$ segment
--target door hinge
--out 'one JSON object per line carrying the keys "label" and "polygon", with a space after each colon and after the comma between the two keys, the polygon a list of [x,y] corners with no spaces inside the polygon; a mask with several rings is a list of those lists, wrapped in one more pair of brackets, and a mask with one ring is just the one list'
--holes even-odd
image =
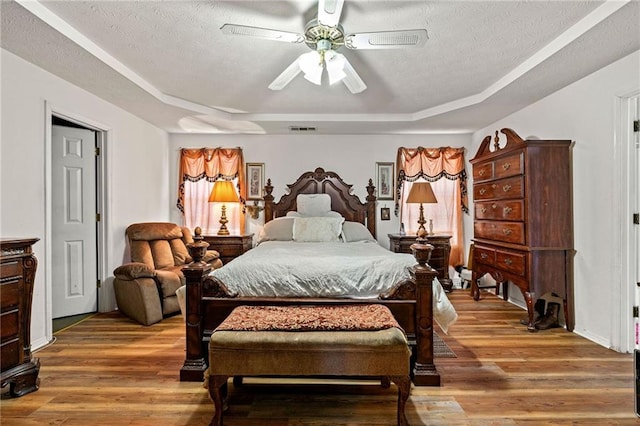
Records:
{"label": "door hinge", "polygon": [[101,281],[99,278],[97,281],[97,288],[101,288]]}
{"label": "door hinge", "polygon": [[633,123],[633,131],[636,132],[640,132],[640,120],[635,120]]}
{"label": "door hinge", "polygon": [[637,224],[636,225],[640,224],[640,213],[634,213],[633,216],[633,224]]}
{"label": "door hinge", "polygon": [[100,147],[95,147],[95,156],[99,156],[100,154]]}
{"label": "door hinge", "polygon": [[101,218],[100,213],[97,213],[96,216],[96,222],[100,222]]}

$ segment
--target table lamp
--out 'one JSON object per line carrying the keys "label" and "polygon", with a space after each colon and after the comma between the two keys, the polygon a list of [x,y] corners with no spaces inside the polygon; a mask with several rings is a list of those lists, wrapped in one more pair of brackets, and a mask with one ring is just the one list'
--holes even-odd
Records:
{"label": "table lamp", "polygon": [[216,181],[209,197],[209,202],[218,202],[223,203],[221,208],[221,217],[219,221],[221,225],[218,231],[217,235],[230,235],[226,225],[228,222],[226,215],[226,206],[224,203],[239,202],[238,196],[231,181]]}
{"label": "table lamp", "polygon": [[419,218],[418,222],[419,226],[417,233],[416,232],[418,238],[423,238],[429,234],[426,230],[424,226],[426,222],[424,218],[424,212],[423,203],[438,203],[429,182],[417,182],[413,183],[406,201],[408,203],[420,203]]}

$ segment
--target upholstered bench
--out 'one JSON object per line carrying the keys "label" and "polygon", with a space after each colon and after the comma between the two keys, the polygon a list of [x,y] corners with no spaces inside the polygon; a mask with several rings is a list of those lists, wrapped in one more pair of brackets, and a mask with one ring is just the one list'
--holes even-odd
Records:
{"label": "upholstered bench", "polygon": [[395,383],[398,387],[397,420],[398,425],[408,425],[404,409],[410,392],[409,360],[410,352],[405,334],[398,326],[389,309],[381,305],[339,305],[335,306],[240,306],[212,333],[209,345],[208,389],[214,404],[215,412],[211,425],[223,425],[223,394],[229,377],[256,376],[348,376],[381,378],[383,384]]}

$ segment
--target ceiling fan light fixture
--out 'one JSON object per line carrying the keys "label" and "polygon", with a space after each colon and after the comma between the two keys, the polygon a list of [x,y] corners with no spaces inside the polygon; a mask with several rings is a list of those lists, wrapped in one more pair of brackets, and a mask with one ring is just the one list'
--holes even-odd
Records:
{"label": "ceiling fan light fixture", "polygon": [[300,69],[304,74],[304,78],[313,83],[317,85],[321,85],[322,71],[323,71],[322,56],[319,52],[315,51],[311,51],[301,55],[298,60],[298,65]]}
{"label": "ceiling fan light fixture", "polygon": [[332,85],[340,81],[346,77],[346,73],[344,71],[345,62],[345,58],[343,55],[331,50],[325,53],[325,62],[327,71],[329,78],[329,83]]}

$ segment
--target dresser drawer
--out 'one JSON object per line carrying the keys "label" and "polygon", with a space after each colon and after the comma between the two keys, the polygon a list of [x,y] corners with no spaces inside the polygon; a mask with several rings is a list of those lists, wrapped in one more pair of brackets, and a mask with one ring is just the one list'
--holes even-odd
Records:
{"label": "dresser drawer", "polygon": [[1,368],[3,372],[7,370],[12,367],[17,366],[20,362],[20,342],[18,338],[5,342],[3,340],[0,350],[0,360]]}
{"label": "dresser drawer", "polygon": [[473,170],[473,176],[474,182],[479,182],[484,180],[493,179],[493,172],[494,162],[485,163],[474,165]]}
{"label": "dresser drawer", "polygon": [[500,250],[496,250],[496,261],[495,266],[503,270],[510,272],[520,276],[525,276],[526,268],[526,254],[524,253],[506,251]]}
{"label": "dresser drawer", "polygon": [[474,234],[476,238],[479,238],[507,242],[517,244],[525,244],[524,223],[516,222],[490,221],[474,221]]}
{"label": "dresser drawer", "polygon": [[518,175],[523,174],[524,169],[523,154],[522,152],[513,155],[507,156],[503,158],[496,160],[494,166],[494,178],[504,178]]}
{"label": "dresser drawer", "polygon": [[474,200],[501,199],[523,198],[524,194],[524,185],[522,176],[515,177],[474,185]]}
{"label": "dresser drawer", "polygon": [[0,307],[3,311],[8,308],[19,306],[21,290],[20,281],[21,283],[20,277],[16,277],[16,280],[7,281],[3,282],[0,289]]}
{"label": "dresser drawer", "polygon": [[0,316],[0,337],[3,341],[8,338],[17,337],[19,330],[19,313],[18,308],[14,310],[5,313]]}
{"label": "dresser drawer", "polygon": [[520,221],[524,221],[524,200],[510,200],[508,201],[492,201],[478,202],[474,204],[474,214],[476,220],[490,219],[497,220]]}
{"label": "dresser drawer", "polygon": [[16,276],[21,277],[23,273],[22,262],[14,261],[8,261],[0,264],[0,280],[9,277]]}
{"label": "dresser drawer", "polygon": [[477,263],[484,264],[492,266],[495,264],[495,250],[491,248],[484,247],[476,245],[474,249],[473,258],[473,264]]}

